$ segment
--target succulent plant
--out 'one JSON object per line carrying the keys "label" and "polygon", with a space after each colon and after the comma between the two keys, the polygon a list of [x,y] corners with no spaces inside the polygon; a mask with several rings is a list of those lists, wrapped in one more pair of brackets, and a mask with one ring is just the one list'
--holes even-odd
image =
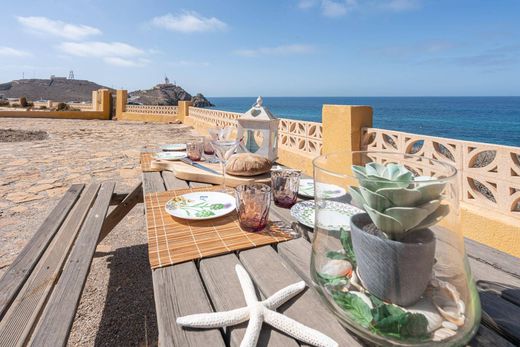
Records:
{"label": "succulent plant", "polygon": [[373,162],[363,166],[352,166],[352,170],[359,182],[360,187],[350,187],[350,192],[355,203],[366,211],[375,225],[389,238],[397,241],[402,240],[410,231],[425,229],[435,224],[448,214],[449,210],[448,206],[441,204],[441,194],[445,186],[444,182],[434,181],[428,182],[427,180],[415,181],[412,173],[402,165],[390,163],[385,165]]}

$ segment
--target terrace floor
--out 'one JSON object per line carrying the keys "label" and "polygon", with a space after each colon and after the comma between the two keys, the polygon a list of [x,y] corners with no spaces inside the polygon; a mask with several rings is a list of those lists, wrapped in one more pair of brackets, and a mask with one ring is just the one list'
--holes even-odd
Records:
{"label": "terrace floor", "polygon": [[[0,122],[0,277],[4,272],[71,184],[111,180],[116,180],[116,192],[127,192],[140,181],[139,154],[142,146],[173,142],[180,142],[191,136],[191,128],[181,125],[133,122],[118,122],[87,120],[17,119],[2,118]],[[157,334],[151,275],[147,253],[143,206],[139,203],[98,247],[76,317],[69,341],[70,346],[154,345]],[[2,129],[10,129],[48,132],[47,139],[37,141],[3,142],[14,139],[5,135]],[[125,323],[121,325],[121,317],[125,317]]]}

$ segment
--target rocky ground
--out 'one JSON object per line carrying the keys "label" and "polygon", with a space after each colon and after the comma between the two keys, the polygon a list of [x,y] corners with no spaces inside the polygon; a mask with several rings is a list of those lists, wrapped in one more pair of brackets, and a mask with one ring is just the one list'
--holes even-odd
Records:
{"label": "rocky ground", "polygon": [[[0,118],[0,277],[72,183],[99,182],[113,179],[116,183],[116,192],[127,192],[140,181],[139,156],[141,147],[181,141],[190,137],[191,129],[182,125],[152,124],[133,122]],[[153,345],[157,344],[157,332],[150,267],[148,263],[143,205],[139,203],[98,247],[83,294],[69,341],[69,346],[132,346]],[[42,136],[41,131],[48,133],[48,137]],[[19,131],[30,131],[24,134]]]}

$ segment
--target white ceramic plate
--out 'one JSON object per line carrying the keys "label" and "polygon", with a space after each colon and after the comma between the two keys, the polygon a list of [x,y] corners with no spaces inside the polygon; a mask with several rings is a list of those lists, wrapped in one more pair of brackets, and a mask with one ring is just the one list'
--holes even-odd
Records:
{"label": "white ceramic plate", "polygon": [[186,152],[178,152],[171,151],[167,152],[160,152],[155,154],[154,157],[155,159],[162,160],[179,160],[179,159],[187,157],[187,156]]}
{"label": "white ceramic plate", "polygon": [[[335,198],[340,197],[346,194],[346,190],[339,186],[331,184],[322,183],[318,183],[318,192],[322,198]],[[314,198],[314,179],[301,179],[299,185],[299,192],[298,190],[299,195],[306,197]]]}
{"label": "white ceramic plate", "polygon": [[235,198],[231,195],[219,192],[196,192],[192,193],[188,193],[168,201],[165,206],[166,212],[175,217],[192,220],[201,220],[217,218],[225,215],[235,210]]}
{"label": "white ceramic plate", "polygon": [[168,144],[160,147],[163,151],[182,151],[186,150],[186,144]]}
{"label": "white ceramic plate", "polygon": [[[318,218],[319,222],[318,227],[327,230],[339,230],[342,228],[346,230],[350,230],[350,217],[358,213],[362,213],[363,211],[351,205],[333,201],[324,201],[325,207],[319,210],[319,214]],[[292,216],[301,223],[311,228],[314,228],[315,220],[315,200],[310,200],[298,203],[293,206],[290,211]]]}

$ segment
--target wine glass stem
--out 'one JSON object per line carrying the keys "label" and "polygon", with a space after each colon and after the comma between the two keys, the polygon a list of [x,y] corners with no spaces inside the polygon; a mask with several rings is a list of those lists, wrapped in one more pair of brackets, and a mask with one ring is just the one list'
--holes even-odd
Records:
{"label": "wine glass stem", "polygon": [[226,191],[227,191],[226,180],[226,161],[224,160],[221,161],[222,166],[223,180],[222,179],[223,190]]}

